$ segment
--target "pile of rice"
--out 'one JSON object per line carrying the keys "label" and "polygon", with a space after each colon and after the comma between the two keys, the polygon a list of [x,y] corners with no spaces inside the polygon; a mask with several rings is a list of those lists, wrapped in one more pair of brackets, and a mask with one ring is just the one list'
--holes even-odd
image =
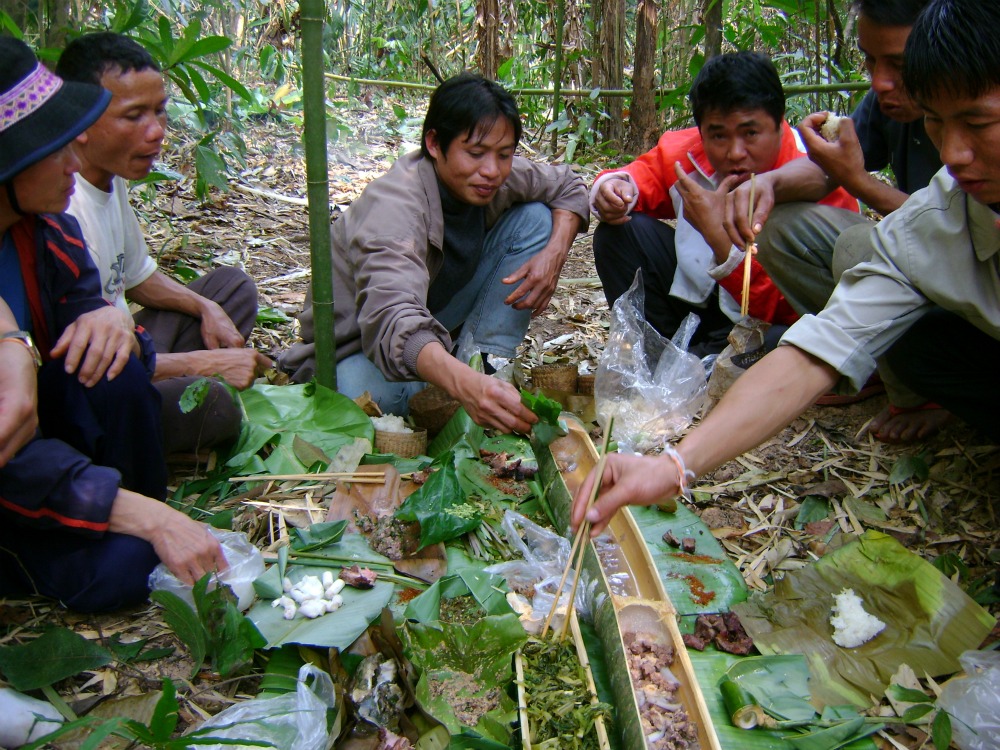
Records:
{"label": "pile of rice", "polygon": [[370,417],[375,429],[382,432],[399,433],[412,433],[413,431],[410,427],[406,425],[403,418],[396,415],[389,414],[378,417]]}
{"label": "pile of rice", "polygon": [[830,622],[834,629],[833,640],[837,645],[846,648],[855,648],[871,640],[885,629],[886,624],[864,610],[861,598],[856,595],[853,589],[843,589],[840,594],[835,595],[835,602]]}

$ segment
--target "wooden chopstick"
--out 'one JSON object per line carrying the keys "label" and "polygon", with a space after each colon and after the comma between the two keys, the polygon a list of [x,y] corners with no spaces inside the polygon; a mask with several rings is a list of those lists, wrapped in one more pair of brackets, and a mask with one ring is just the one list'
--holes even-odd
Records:
{"label": "wooden chopstick", "polygon": [[[756,249],[756,243],[748,243],[745,249],[745,255],[743,269],[743,278],[741,302],[741,317],[745,317],[748,313],[751,275],[751,262],[753,254]],[[753,220],[755,197],[755,175],[751,172],[750,179],[750,196],[748,218],[751,228]]]}

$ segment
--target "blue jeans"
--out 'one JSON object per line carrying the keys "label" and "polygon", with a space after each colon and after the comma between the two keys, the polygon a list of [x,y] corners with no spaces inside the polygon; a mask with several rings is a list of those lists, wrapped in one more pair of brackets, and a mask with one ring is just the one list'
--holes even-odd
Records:
{"label": "blue jeans", "polygon": [[[473,347],[484,353],[511,358],[523,340],[530,321],[531,309],[517,310],[503,302],[518,285],[503,284],[502,279],[512,274],[547,245],[552,229],[551,210],[541,202],[516,205],[504,213],[498,222],[486,235],[482,257],[476,272],[467,284],[456,292],[447,305],[434,316],[449,332],[461,328],[462,336],[470,336]],[[368,391],[384,412],[404,416],[408,413],[408,399],[427,385],[421,381],[391,382],[361,352],[342,359],[337,365],[337,391],[352,399]]]}

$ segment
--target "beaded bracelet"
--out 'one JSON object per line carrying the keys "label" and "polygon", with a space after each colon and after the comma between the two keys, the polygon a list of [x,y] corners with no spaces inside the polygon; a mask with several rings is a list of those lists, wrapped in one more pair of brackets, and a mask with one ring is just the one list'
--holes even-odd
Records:
{"label": "beaded bracelet", "polygon": [[688,484],[694,481],[696,475],[694,472],[687,469],[683,457],[676,450],[669,446],[664,446],[662,455],[671,459],[674,463],[678,472],[678,486],[679,490],[678,494],[682,496],[688,496]]}

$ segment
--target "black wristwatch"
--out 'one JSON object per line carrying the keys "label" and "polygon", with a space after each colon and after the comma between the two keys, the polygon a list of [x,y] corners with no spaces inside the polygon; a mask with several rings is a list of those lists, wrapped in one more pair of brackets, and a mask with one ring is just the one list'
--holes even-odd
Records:
{"label": "black wristwatch", "polygon": [[16,341],[26,347],[32,356],[36,369],[40,368],[42,364],[42,359],[30,333],[23,330],[14,330],[3,333],[0,333],[0,343],[7,341]]}

